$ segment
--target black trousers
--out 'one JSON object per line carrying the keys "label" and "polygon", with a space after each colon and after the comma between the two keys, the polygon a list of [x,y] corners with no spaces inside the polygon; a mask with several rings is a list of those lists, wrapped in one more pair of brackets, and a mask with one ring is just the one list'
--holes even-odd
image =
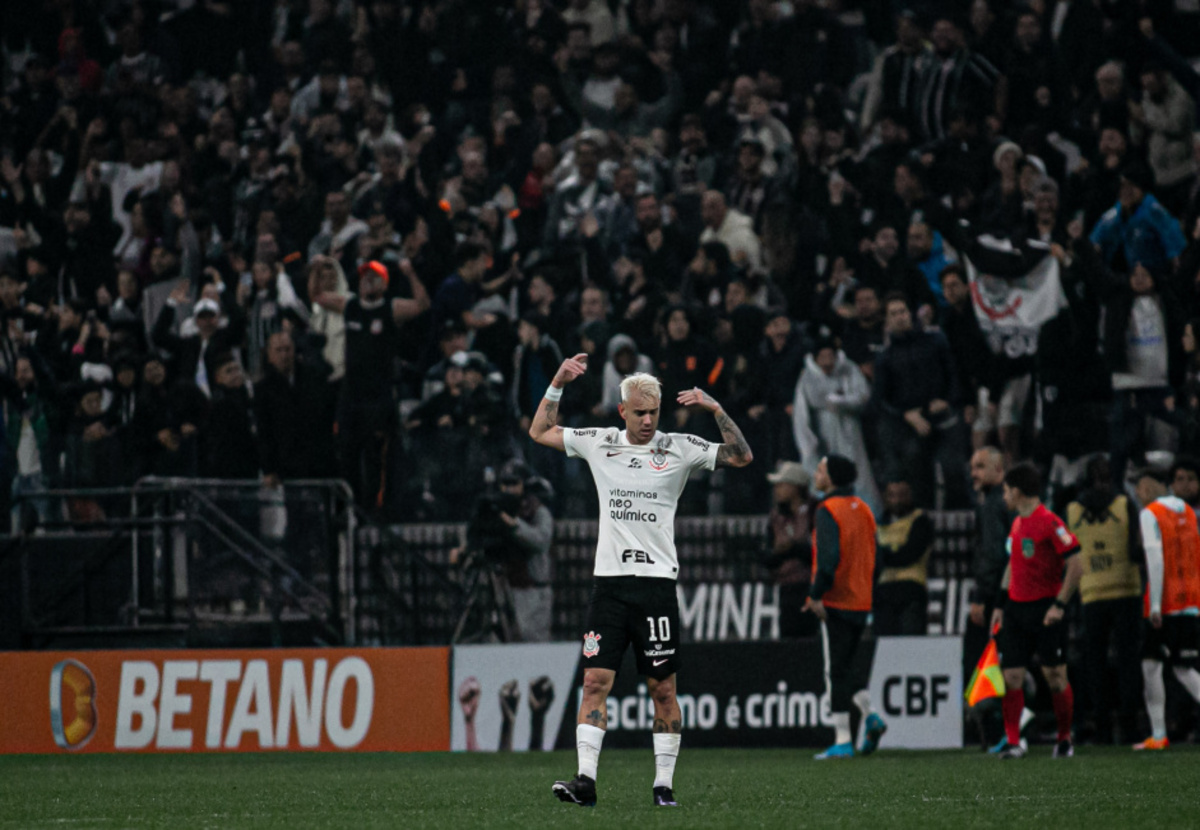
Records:
{"label": "black trousers", "polygon": [[826,621],[821,626],[822,642],[825,663],[826,685],[829,691],[832,712],[851,712],[854,694],[868,686],[875,645],[874,638],[865,638],[866,622],[843,616],[830,608]]}
{"label": "black trousers", "polygon": [[[1142,609],[1142,600],[1136,597],[1091,602],[1083,605],[1085,665],[1089,696],[1098,742],[1111,743],[1114,737],[1112,718],[1114,685],[1116,690],[1118,720],[1123,742],[1132,741],[1137,715],[1142,704],[1140,663],[1139,659]],[[1110,668],[1110,648],[1114,658]]]}

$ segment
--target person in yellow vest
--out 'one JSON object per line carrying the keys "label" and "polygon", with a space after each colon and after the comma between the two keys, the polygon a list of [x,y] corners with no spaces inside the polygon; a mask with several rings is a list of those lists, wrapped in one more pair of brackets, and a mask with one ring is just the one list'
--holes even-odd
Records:
{"label": "person in yellow vest", "polygon": [[1147,583],[1143,606],[1145,636],[1142,657],[1145,702],[1153,734],[1144,741],[1134,745],[1134,750],[1164,750],[1169,744],[1166,727],[1163,664],[1170,663],[1176,678],[1194,700],[1200,703],[1200,673],[1196,670],[1200,651],[1200,533],[1195,512],[1178,496],[1168,495],[1164,477],[1153,471],[1144,471],[1137,482],[1137,497],[1146,506],[1138,516],[1146,563]]}
{"label": "person in yellow vest", "polygon": [[911,487],[907,481],[894,481],[887,484],[884,495],[885,511],[877,530],[877,552],[881,567],[873,598],[873,628],[876,636],[921,636],[927,634],[928,620],[927,568],[934,541],[934,525],[929,515],[914,506]]}
{"label": "person in yellow vest", "polygon": [[876,546],[876,523],[869,506],[854,494],[853,485],[857,475],[856,465],[845,456],[831,455],[822,459],[813,478],[814,488],[826,494],[816,511],[813,547],[813,570],[812,581],[805,607],[820,619],[826,681],[835,732],[835,743],[823,752],[816,755],[816,759],[852,758],[855,754],[851,733],[851,704],[860,709],[866,732],[860,751],[863,755],[873,753],[886,729],[885,721],[872,711],[867,686],[873,654],[867,661],[866,677],[854,677],[853,667],[860,648],[873,648],[873,641],[864,642],[864,635],[871,615]]}
{"label": "person in yellow vest", "polygon": [[[1140,547],[1134,507],[1125,495],[1114,495],[1110,464],[1106,456],[1097,455],[1086,466],[1086,487],[1067,508],[1067,525],[1080,543],[1082,568],[1079,590],[1084,624],[1085,679],[1097,743],[1112,744],[1115,736],[1112,719],[1112,690],[1115,682],[1118,700],[1118,723],[1121,742],[1128,741],[1135,727],[1139,698],[1137,675],[1141,606]],[[1108,670],[1110,647],[1115,654],[1112,676]]]}

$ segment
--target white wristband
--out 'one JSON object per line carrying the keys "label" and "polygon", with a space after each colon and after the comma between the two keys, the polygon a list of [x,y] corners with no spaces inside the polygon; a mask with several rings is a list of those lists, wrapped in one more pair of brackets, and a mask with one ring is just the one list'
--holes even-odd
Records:
{"label": "white wristband", "polygon": [[562,397],[563,392],[562,388],[559,388],[549,385],[544,395],[544,398],[549,401],[555,402],[559,401]]}

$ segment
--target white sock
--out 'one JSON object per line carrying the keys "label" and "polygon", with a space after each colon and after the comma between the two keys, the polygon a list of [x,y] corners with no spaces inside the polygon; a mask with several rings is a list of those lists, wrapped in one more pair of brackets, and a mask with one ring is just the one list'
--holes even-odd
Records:
{"label": "white sock", "polygon": [[859,710],[864,721],[872,714],[872,710],[870,700],[870,694],[867,689],[863,689],[854,694],[853,699],[854,703]]}
{"label": "white sock", "polygon": [[834,712],[832,716],[835,729],[835,744],[845,744],[851,742],[850,716],[850,712]]}
{"label": "white sock", "polygon": [[604,730],[589,724],[578,724],[577,732],[578,774],[595,780],[597,776],[598,760],[605,732]]}
{"label": "white sock", "polygon": [[1179,666],[1174,666],[1173,670],[1176,677],[1195,701],[1200,702],[1200,673],[1195,668]]}
{"label": "white sock", "polygon": [[1148,660],[1142,660],[1142,667],[1144,682],[1144,698],[1152,730],[1152,736],[1156,739],[1166,738],[1165,711],[1165,690],[1162,671],[1163,665],[1160,661]]}
{"label": "white sock", "polygon": [[653,737],[653,743],[656,771],[654,787],[673,787],[673,775],[681,743],[681,734],[655,733]]}

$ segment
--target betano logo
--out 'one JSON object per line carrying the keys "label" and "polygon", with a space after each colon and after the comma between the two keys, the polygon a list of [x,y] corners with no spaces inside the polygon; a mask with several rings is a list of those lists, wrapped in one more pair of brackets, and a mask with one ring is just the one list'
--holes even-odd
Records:
{"label": "betano logo", "polygon": [[[370,666],[361,657],[345,657],[329,669],[329,660],[318,659],[311,661],[311,675],[306,677],[306,660],[283,659],[277,681],[273,684],[266,659],[165,660],[160,664],[143,660],[122,661],[113,747],[119,750],[157,749],[180,750],[192,749],[201,730],[204,749],[237,749],[246,735],[255,737],[259,749],[289,748],[293,722],[299,748],[317,748],[323,736],[337,749],[352,749],[365,739],[373,718],[375,682]],[[195,692],[207,691],[207,710],[193,714],[193,694],[180,686],[185,683]],[[176,724],[181,717],[200,727],[195,730]],[[232,700],[232,714],[227,716],[227,705]],[[348,685],[352,687],[352,696],[347,698]]]}
{"label": "betano logo", "polygon": [[98,721],[95,697],[96,685],[92,672],[83,664],[73,659],[65,659],[52,667],[50,681],[50,711],[51,727],[55,743],[63,749],[77,750],[86,745],[96,731]]}

